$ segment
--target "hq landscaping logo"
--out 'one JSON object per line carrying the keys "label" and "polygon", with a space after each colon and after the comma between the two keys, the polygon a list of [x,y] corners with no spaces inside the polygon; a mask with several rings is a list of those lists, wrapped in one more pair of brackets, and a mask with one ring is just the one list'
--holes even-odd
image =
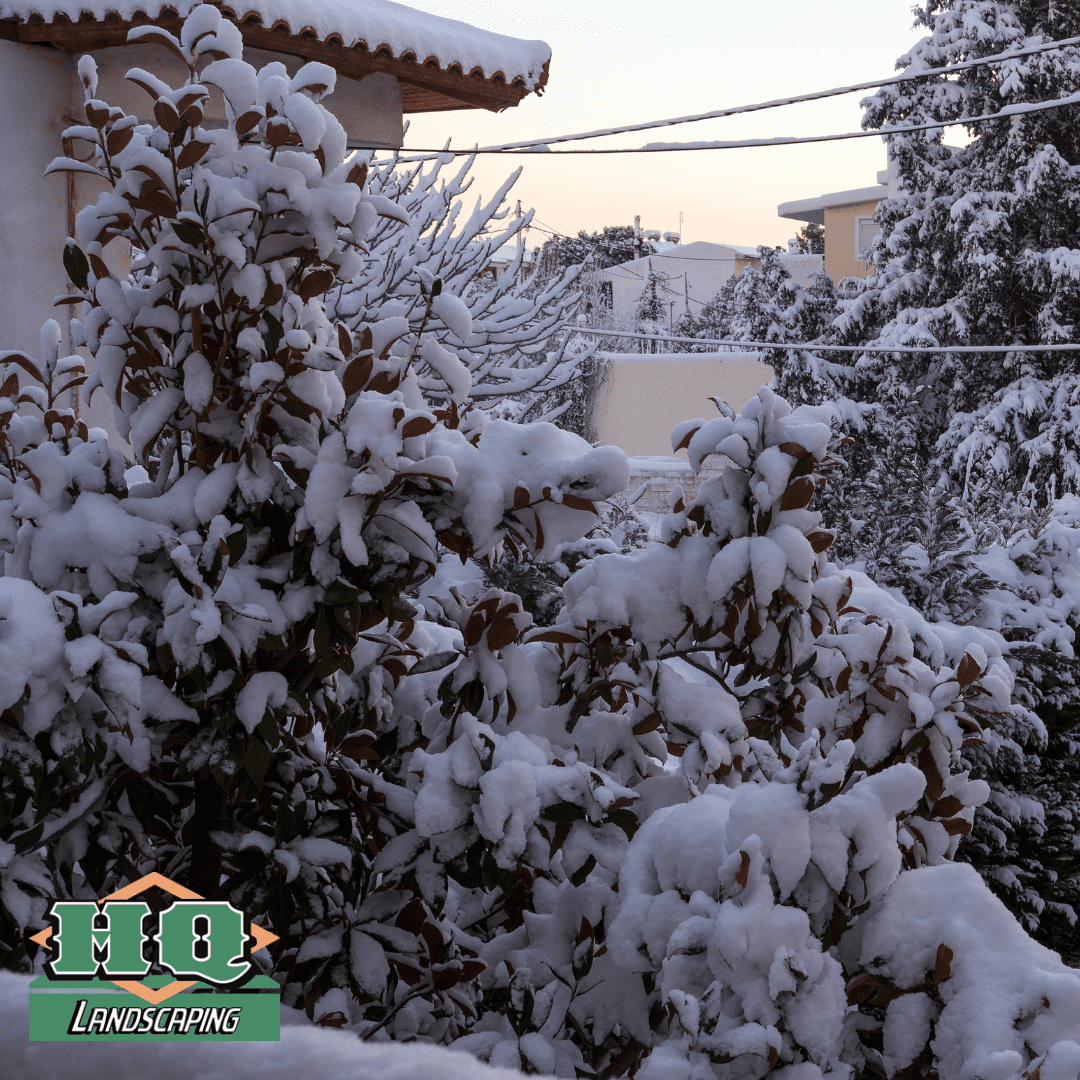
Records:
{"label": "hq landscaping logo", "polygon": [[[44,975],[30,983],[29,1035],[30,1041],[276,1041],[280,1040],[279,985],[258,971],[251,955],[275,941],[277,936],[254,924],[228,902],[208,900],[155,872],[98,901],[52,901],[47,914],[51,925],[30,939],[48,950]],[[156,886],[173,899],[156,913],[139,895]],[[168,974],[150,974],[155,968]]]}

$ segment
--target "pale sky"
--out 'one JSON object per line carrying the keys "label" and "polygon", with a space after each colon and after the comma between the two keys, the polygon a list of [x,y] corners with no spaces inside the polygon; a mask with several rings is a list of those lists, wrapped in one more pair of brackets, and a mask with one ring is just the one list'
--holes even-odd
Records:
{"label": "pale sky", "polygon": [[[896,59],[917,41],[909,0],[581,0],[577,3],[512,0],[405,0],[409,6],[517,37],[544,39],[553,51],[548,90],[499,115],[475,110],[414,117],[405,146],[438,147],[450,136],[455,147],[540,138],[745,104],[893,75]],[[873,184],[885,163],[884,143],[873,138],[832,144],[592,158],[531,156],[478,158],[474,191],[489,194],[519,163],[525,169],[513,192],[526,208],[535,207],[537,220],[565,234],[630,223],[638,213],[645,229],[678,230],[680,210],[684,213],[683,239],[749,244],[783,244],[801,225],[776,216],[778,203]],[[737,139],[856,131],[860,126],[859,93],[827,101],[602,140],[587,145],[637,146],[652,141]],[[545,237],[533,231],[527,244],[537,247]]]}

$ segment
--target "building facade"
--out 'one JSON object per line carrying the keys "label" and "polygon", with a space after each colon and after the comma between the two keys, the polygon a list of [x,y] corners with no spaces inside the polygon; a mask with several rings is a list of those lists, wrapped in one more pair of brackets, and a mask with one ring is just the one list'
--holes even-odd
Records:
{"label": "building facade", "polygon": [[878,204],[891,193],[891,171],[887,169],[878,173],[875,186],[830,193],[814,198],[790,201],[779,205],[777,211],[780,217],[796,221],[823,225],[825,230],[824,272],[839,286],[848,278],[864,279],[874,270],[866,255],[881,231],[874,217]]}

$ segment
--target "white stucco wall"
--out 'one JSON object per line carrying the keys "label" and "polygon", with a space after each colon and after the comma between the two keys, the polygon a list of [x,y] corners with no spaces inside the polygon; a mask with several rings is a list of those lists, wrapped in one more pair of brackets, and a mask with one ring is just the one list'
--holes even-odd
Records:
{"label": "white stucco wall", "polygon": [[812,284],[814,277],[824,271],[824,254],[781,254],[780,262],[797,284],[804,288]]}
{"label": "white stucco wall", "polygon": [[55,297],[66,292],[68,281],[61,259],[68,228],[68,195],[66,174],[43,175],[50,161],[61,153],[61,133],[74,113],[74,85],[70,78],[71,62],[64,54],[31,46],[0,40],[0,147],[0,345],[0,349],[20,349],[38,355],[41,322],[53,316],[66,327],[67,309],[52,306]]}
{"label": "white stucco wall", "polygon": [[666,275],[666,289],[658,290],[664,309],[664,323],[670,318],[673,325],[688,308],[693,313],[700,313],[703,305],[713,299],[727,281],[736,273],[738,266],[736,259],[679,261],[675,258],[652,257],[605,270],[603,277],[612,282],[612,316],[618,320],[632,319],[635,315],[645,280],[651,266],[653,273]]}
{"label": "white stucco wall", "polygon": [[719,414],[710,396],[719,396],[737,411],[772,377],[772,368],[760,362],[754,354],[725,353],[721,354],[676,354],[670,355],[602,354],[607,362],[604,377],[595,395],[592,420],[595,433],[601,443],[618,446],[631,456],[671,456],[670,432],[680,422],[697,417],[711,418]]}

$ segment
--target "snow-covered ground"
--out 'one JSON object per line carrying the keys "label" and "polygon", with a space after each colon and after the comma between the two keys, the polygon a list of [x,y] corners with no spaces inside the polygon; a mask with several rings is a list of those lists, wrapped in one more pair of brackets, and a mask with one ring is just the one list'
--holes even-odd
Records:
{"label": "snow-covered ground", "polygon": [[379,1044],[363,1043],[353,1034],[312,1026],[294,1010],[283,1008],[280,1043],[28,1043],[29,978],[0,971],[0,1080],[250,1080],[292,1080],[305,1075],[324,1080],[521,1080],[518,1072],[487,1066],[467,1054],[428,1045]]}

